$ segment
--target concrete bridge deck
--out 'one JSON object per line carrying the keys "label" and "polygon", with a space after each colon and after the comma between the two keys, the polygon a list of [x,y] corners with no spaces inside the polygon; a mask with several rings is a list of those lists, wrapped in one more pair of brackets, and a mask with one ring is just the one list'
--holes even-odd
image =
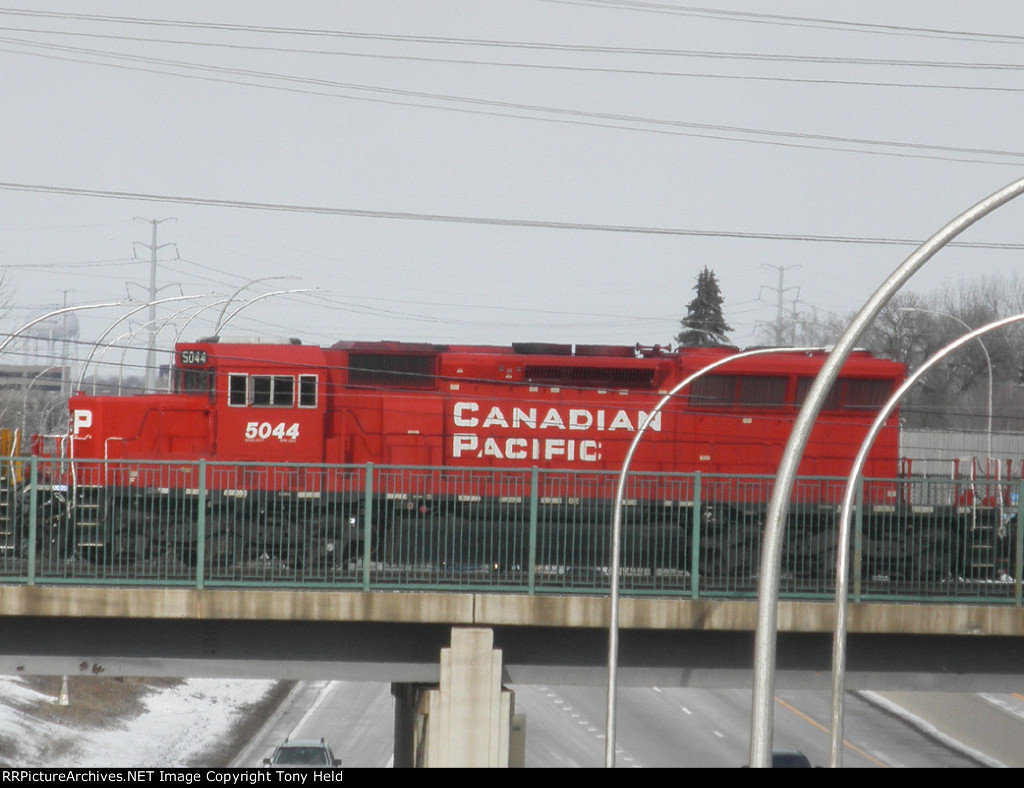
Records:
{"label": "concrete bridge deck", "polygon": [[[608,598],[593,596],[539,596],[486,593],[367,592],[57,586],[0,586],[0,673],[213,676],[437,682],[439,650],[449,645],[452,627],[487,627],[494,630],[494,646],[504,652],[504,680],[509,683],[602,684],[606,682]],[[852,603],[849,609],[848,686],[852,689],[901,690],[1018,691],[1024,672],[1019,639],[1024,633],[1024,609],[1012,606]],[[756,606],[753,600],[626,598],[620,604],[619,684],[641,686],[750,686]],[[830,688],[833,604],[785,599],[780,602],[777,684],[781,688]]]}

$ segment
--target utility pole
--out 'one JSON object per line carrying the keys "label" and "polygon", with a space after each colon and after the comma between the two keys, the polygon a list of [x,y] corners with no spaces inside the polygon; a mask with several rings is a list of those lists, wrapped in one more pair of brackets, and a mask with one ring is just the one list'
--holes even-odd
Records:
{"label": "utility pole", "polygon": [[[68,386],[70,381],[69,350],[69,334],[67,313],[63,313],[61,317],[62,321],[60,361],[59,361],[61,372],[61,397],[65,398],[69,395]],[[63,289],[63,308],[68,308],[68,294],[72,291],[69,289]]]}
{"label": "utility pole", "polygon": [[[784,285],[784,274],[787,269],[794,268],[799,268],[799,266],[787,266],[766,264],[762,264],[761,268],[768,268],[778,270],[778,286],[775,288],[766,288],[775,290],[776,296],[777,312],[775,326],[775,346],[784,346],[784,339],[783,337],[784,329],[783,325],[785,292],[796,289],[797,293],[796,299],[799,299],[799,287],[793,287],[786,288]],[[763,291],[767,286],[762,286]]]}
{"label": "utility pole", "polygon": [[148,346],[144,374],[144,393],[148,393],[154,390],[155,353],[156,338],[158,330],[156,322],[156,306],[157,296],[162,288],[157,287],[157,254],[160,249],[175,245],[171,243],[161,245],[157,243],[158,224],[172,219],[147,220],[136,217],[138,221],[149,221],[152,229],[150,247],[150,269],[147,301],[149,305],[148,340]]}

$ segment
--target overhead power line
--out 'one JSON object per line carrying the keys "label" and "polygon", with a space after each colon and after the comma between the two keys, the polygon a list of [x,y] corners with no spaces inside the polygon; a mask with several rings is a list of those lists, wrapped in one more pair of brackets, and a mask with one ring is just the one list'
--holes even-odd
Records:
{"label": "overhead power line", "polygon": [[[471,39],[440,36],[410,35],[309,28],[165,19],[9,8],[0,8],[0,15],[162,27],[316,37],[360,39],[364,40],[472,46],[509,47],[579,51],[630,51],[623,48],[531,42],[513,42],[491,39]],[[1016,35],[877,24],[776,14],[764,14],[693,7],[679,7],[648,3],[616,3],[618,7],[682,14],[692,16],[718,17],[737,21],[834,28],[861,32],[953,38],[1000,43],[1020,43],[1024,36]]]}
{"label": "overhead power line", "polygon": [[[179,196],[144,193],[0,182],[0,189],[66,196],[127,200],[237,209],[354,217],[359,218],[434,222],[528,228],[657,235],[730,238],[756,240],[899,246],[919,246],[925,239],[911,239],[751,232],[569,222],[387,211]],[[950,242],[949,246],[1009,250],[1023,250],[1024,244],[985,242]]]}
{"label": "overhead power line", "polygon": [[[643,117],[617,113],[602,113],[561,107],[492,100],[447,94],[441,94],[301,77],[247,69],[228,68],[136,55],[119,54],[75,47],[37,43],[0,37],[0,41],[39,48],[72,52],[89,57],[100,57],[151,64],[164,68],[193,70],[227,76],[199,76],[170,72],[175,76],[259,87],[268,89],[333,96],[344,99],[405,105],[476,114],[519,117],[542,121],[625,129],[672,135],[728,140],[777,146],[832,150],[911,158],[919,158],[994,164],[1011,163],[974,159],[960,159],[955,156],[1024,157],[1024,151],[965,147],[862,138]],[[96,65],[160,73],[168,72],[141,67],[116,65],[100,62]],[[258,80],[272,80],[311,87],[304,88],[268,84]],[[360,95],[344,95],[332,91],[353,91]],[[516,113],[541,113],[537,115],[521,115]],[[387,99],[372,98],[383,94]]]}
{"label": "overhead power line", "polygon": [[824,18],[718,9],[706,7],[682,6],[632,0],[541,0],[549,3],[587,6],[673,15],[720,19],[750,23],[837,30],[847,32],[964,40],[991,43],[1020,44],[1024,36],[1004,33],[981,33],[972,31],[852,21]]}
{"label": "overhead power line", "polygon": [[[987,62],[957,60],[915,60],[903,58],[854,57],[838,55],[805,55],[781,53],[603,46],[533,42],[499,41],[439,38],[429,42],[444,45],[475,45],[483,48],[518,49],[575,53],[736,61],[813,64],[960,70],[1021,71],[1024,67],[1021,63]],[[0,30],[7,32],[100,39],[111,41],[146,44],[163,44],[211,49],[330,56],[358,57],[474,65],[490,65],[523,68],[535,67],[553,69],[607,71],[660,75],[669,72],[545,64],[541,65],[525,63],[520,60],[502,62],[467,59],[373,53],[260,44],[161,38],[70,30],[0,26]],[[13,43],[33,44],[27,40],[9,39]],[[338,36],[361,36],[338,32]]]}

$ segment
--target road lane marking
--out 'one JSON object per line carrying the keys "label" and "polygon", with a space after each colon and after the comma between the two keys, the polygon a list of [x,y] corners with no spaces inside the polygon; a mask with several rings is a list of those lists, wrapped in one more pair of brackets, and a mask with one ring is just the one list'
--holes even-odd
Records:
{"label": "road lane marking", "polygon": [[[784,701],[779,697],[775,697],[775,701],[782,706],[802,719],[826,734],[830,735],[830,730],[796,708]],[[847,748],[882,768],[889,768],[889,765],[879,760],[860,748],[845,739],[842,744]]]}

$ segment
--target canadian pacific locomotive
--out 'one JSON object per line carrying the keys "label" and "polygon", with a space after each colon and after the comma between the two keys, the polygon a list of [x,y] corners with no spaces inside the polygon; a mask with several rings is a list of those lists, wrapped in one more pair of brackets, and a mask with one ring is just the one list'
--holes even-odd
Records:
{"label": "canadian pacific locomotive", "polygon": [[[737,354],[736,349],[523,344],[502,347],[342,341],[327,349],[289,340],[208,339],[177,345],[167,392],[133,396],[71,396],[67,434],[34,439],[36,487],[50,493],[36,504],[38,548],[45,554],[125,561],[227,562],[269,557],[309,574],[364,559],[401,564],[523,566],[528,559],[548,565],[606,564],[611,505],[618,473],[636,432],[668,389],[707,366]],[[653,571],[705,564],[730,575],[754,572],[761,517],[795,416],[826,356],[818,351],[739,358],[698,377],[652,420],[632,460],[625,562]],[[855,454],[878,411],[905,376],[903,365],[856,351],[833,386],[804,452],[791,523],[811,546],[829,526]],[[875,443],[864,476],[893,481],[899,472],[897,415],[893,415]],[[899,487],[892,481],[872,487],[866,500],[893,509],[901,503]],[[822,542],[815,553],[822,568],[831,561],[831,543]],[[808,519],[810,510],[830,512],[828,520]],[[694,523],[703,530],[699,549],[694,545]]]}
{"label": "canadian pacific locomotive", "polygon": [[[61,452],[78,460],[206,460],[236,463],[263,462],[487,467],[526,467],[618,471],[638,427],[666,391],[687,376],[736,352],[732,349],[521,344],[505,347],[343,342],[326,349],[292,341],[256,342],[211,339],[177,346],[171,393],[128,397],[74,395],[69,402],[71,428]],[[795,415],[825,356],[820,352],[742,358],[701,377],[650,425],[651,438],[640,446],[632,467],[637,471],[771,474],[775,471]],[[851,357],[830,395],[806,449],[800,473],[806,476],[844,476],[876,412],[903,378],[903,366],[862,352]],[[865,475],[895,477],[898,471],[896,415],[875,445]]]}

